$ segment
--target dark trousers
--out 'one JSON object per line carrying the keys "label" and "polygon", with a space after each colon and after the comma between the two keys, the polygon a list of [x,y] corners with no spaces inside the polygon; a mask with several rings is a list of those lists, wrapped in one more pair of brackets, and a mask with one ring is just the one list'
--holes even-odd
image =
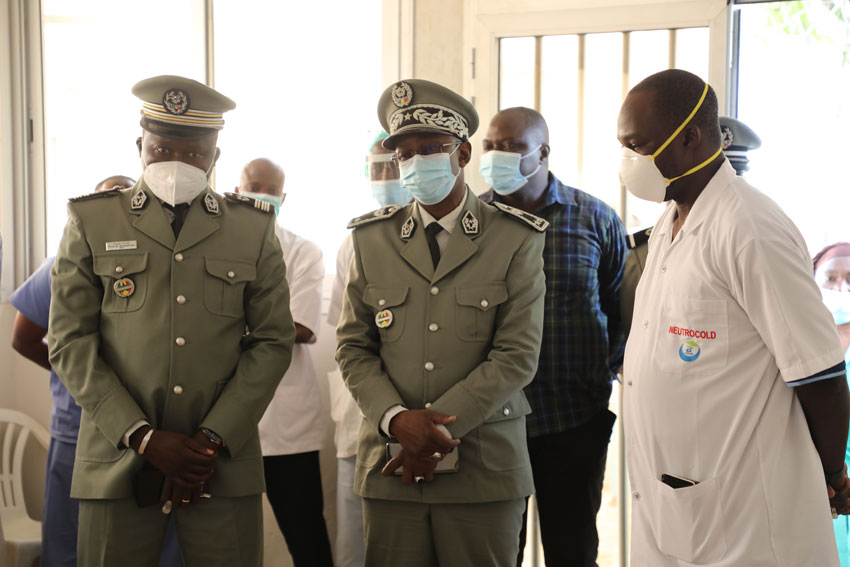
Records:
{"label": "dark trousers", "polygon": [[[595,567],[598,550],[598,535],[596,527],[596,516],[600,507],[607,451],[616,415],[606,409],[598,413],[589,421],[573,429],[558,433],[527,439],[535,486],[545,564],[549,567]],[[523,520],[517,565],[521,566],[526,538],[527,501]]]}
{"label": "dark trousers", "polygon": [[280,529],[285,539],[295,567],[333,567],[330,544],[323,513],[323,500],[318,451],[304,453],[263,457],[267,496]]}

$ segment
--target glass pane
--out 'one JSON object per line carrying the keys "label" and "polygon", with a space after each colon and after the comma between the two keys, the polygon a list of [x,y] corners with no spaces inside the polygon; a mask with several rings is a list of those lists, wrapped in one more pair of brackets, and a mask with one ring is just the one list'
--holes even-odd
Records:
{"label": "glass pane", "polygon": [[66,221],[67,198],[94,191],[96,183],[107,177],[119,174],[137,179],[141,173],[139,154],[134,141],[142,132],[139,125],[141,104],[130,89],[138,80],[161,74],[177,74],[204,81],[204,55],[203,2],[199,0],[175,3],[169,0],[149,0],[143,3],[102,0],[43,0],[43,58],[46,176],[47,253],[52,256],[57,249]]}
{"label": "glass pane", "polygon": [[587,34],[585,52],[584,125],[583,156],[579,188],[603,200],[617,211],[621,210],[620,201],[619,166],[621,154],[619,144],[616,138],[616,122],[622,100],[622,33],[617,33]]}
{"label": "glass pane", "polygon": [[847,212],[850,208],[850,185],[847,174],[847,151],[846,132],[850,131],[850,38],[850,22],[841,19],[819,2],[789,2],[741,7],[740,58],[738,108],[739,118],[754,130],[762,141],[762,148],[749,152],[750,169],[745,175],[748,180],[780,204],[801,230],[812,253],[833,242],[850,240],[850,224],[847,220]]}
{"label": "glass pane", "polygon": [[499,108],[503,109],[518,106],[534,108],[535,37],[520,37],[518,38],[504,38],[500,40]]}
{"label": "glass pane", "polygon": [[628,88],[630,89],[646,77],[657,72],[668,69],[669,55],[669,30],[651,30],[649,31],[637,31],[629,33],[629,60],[628,64],[629,74]]}
{"label": "glass pane", "polygon": [[[365,157],[380,126],[375,108],[384,86],[381,82],[381,0],[334,3],[334,18],[327,18],[327,6],[322,3],[267,2],[263,0],[245,0],[238,2],[216,2],[215,19],[216,88],[236,101],[238,107],[227,115],[228,122],[219,142],[222,153],[217,166],[216,182],[219,191],[232,191],[239,183],[240,171],[249,160],[264,156],[283,166],[286,198],[278,222],[290,230],[318,244],[323,249],[326,271],[334,272],[337,251],[346,234],[348,220],[378,207],[371,194],[365,174]],[[315,27],[304,22],[321,22],[321,35],[317,36]]]}
{"label": "glass pane", "polygon": [[579,145],[578,118],[578,36],[572,35],[542,37],[541,64],[541,112],[545,118],[549,127],[551,152],[549,160],[550,169],[562,182],[574,186],[578,184],[578,149]]}
{"label": "glass pane", "polygon": [[708,80],[709,58],[709,28],[705,27],[695,28],[679,29],[675,32],[676,38],[675,67],[696,74],[706,81]]}

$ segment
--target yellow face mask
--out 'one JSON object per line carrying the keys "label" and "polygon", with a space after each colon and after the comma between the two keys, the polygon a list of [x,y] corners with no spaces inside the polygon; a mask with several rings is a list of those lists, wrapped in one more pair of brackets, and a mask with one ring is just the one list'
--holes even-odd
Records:
{"label": "yellow face mask", "polygon": [[694,173],[705,167],[715,159],[722,150],[722,146],[714,154],[703,162],[680,175],[669,179],[665,178],[656,165],[654,160],[669,145],[691,120],[702,106],[708,92],[708,84],[706,83],[701,97],[696,105],[687,117],[680,125],[652,155],[642,155],[629,148],[623,147],[623,155],[620,168],[620,175],[621,181],[632,194],[639,198],[660,203],[665,200],[667,186],[672,182]]}

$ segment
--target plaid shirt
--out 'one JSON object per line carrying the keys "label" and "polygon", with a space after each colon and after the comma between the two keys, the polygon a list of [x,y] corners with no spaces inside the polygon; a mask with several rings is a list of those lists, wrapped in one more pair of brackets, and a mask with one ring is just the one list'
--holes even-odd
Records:
{"label": "plaid shirt", "polygon": [[[527,430],[530,437],[562,432],[580,425],[608,406],[611,390],[611,382],[622,363],[625,343],[620,321],[620,295],[627,249],[624,226],[613,209],[601,201],[577,189],[563,185],[550,171],[544,202],[534,213],[550,222],[543,251],[546,287],[543,335],[537,375],[524,390],[534,412],[527,417]],[[491,190],[481,196],[486,203],[502,199]]]}

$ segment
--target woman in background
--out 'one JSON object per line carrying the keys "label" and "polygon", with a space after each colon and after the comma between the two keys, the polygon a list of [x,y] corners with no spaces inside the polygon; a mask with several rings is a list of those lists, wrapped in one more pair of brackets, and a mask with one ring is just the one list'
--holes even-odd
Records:
{"label": "woman in background", "polygon": [[[822,291],[824,302],[833,315],[845,354],[845,361],[850,369],[850,243],[842,242],[828,245],[814,257],[815,280]],[[833,521],[835,535],[840,559],[842,567],[850,567],[850,516],[842,515]],[[850,467],[850,442],[845,455],[845,463]]]}

